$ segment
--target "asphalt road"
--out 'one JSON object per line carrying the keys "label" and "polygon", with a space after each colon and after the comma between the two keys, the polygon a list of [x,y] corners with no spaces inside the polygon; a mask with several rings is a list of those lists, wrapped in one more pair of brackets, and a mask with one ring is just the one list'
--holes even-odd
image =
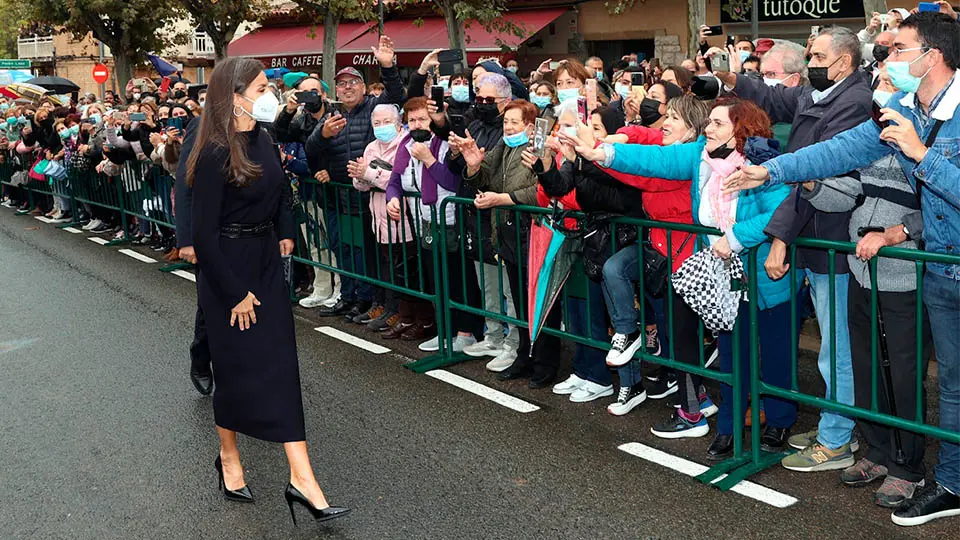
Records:
{"label": "asphalt road", "polygon": [[[709,440],[662,442],[648,433],[650,424],[668,414],[663,402],[650,401],[628,417],[613,418],[604,411],[608,399],[577,406],[546,390],[530,391],[520,384],[500,384],[475,361],[450,370],[542,407],[525,415],[402,367],[415,353],[410,348],[377,356],[314,331],[310,313],[299,312],[298,335],[309,446],[318,478],[333,503],[354,507],[355,514],[326,526],[315,526],[302,512],[300,529],[293,528],[281,495],[288,475],[280,446],[246,438],[240,440],[246,479],[257,497],[256,505],[240,505],[222,500],[212,464],[218,450],[209,398],[199,396],[188,381],[187,345],[192,334],[196,292],[192,283],[75,235],[0,208],[0,539],[228,539],[323,538],[363,539],[830,538],[959,538],[957,520],[911,529],[898,528],[871,501],[871,491],[843,488],[834,473],[802,475],[772,467],[751,480],[799,499],[783,510],[733,492],[722,492],[669,469],[617,450],[622,443],[638,442],[699,462]],[[800,421],[805,429],[815,421],[808,410]],[[335,322],[340,328],[360,335],[362,330]]]}

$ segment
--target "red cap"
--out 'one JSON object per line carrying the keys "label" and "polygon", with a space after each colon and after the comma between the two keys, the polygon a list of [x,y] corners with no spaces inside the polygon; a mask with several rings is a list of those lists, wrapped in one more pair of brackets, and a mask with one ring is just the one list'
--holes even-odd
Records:
{"label": "red cap", "polygon": [[765,53],[771,49],[775,44],[774,40],[764,38],[766,39],[759,39],[756,46],[755,51],[757,53]]}

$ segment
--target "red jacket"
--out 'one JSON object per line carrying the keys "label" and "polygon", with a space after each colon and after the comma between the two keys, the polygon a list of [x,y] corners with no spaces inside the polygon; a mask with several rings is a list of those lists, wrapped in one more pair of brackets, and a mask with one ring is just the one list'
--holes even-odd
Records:
{"label": "red jacket", "polygon": [[[652,178],[627,174],[608,169],[603,170],[621,182],[645,191],[642,200],[644,209],[650,220],[688,224],[693,224],[690,181],[681,181]],[[685,259],[692,255],[696,244],[696,239],[683,231],[672,232],[673,270],[677,270]],[[628,126],[621,129],[616,133],[628,135],[628,144],[662,145],[663,136],[660,130],[637,126]],[[667,256],[667,234],[665,229],[651,229],[650,234],[651,243],[662,255]]]}

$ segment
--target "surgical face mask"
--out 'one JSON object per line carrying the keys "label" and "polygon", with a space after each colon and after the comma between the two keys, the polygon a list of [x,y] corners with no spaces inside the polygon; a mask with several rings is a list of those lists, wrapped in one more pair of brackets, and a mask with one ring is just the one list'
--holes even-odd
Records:
{"label": "surgical face mask", "polygon": [[764,78],[763,81],[765,85],[772,87],[783,84],[783,79]]}
{"label": "surgical face mask", "polygon": [[558,98],[560,102],[563,102],[570,99],[577,99],[580,95],[580,90],[576,88],[566,89],[558,90]]}
{"label": "surgical face mask", "polygon": [[244,95],[243,98],[252,103],[252,112],[246,113],[258,122],[271,123],[275,121],[279,107],[279,99],[271,92],[266,92],[255,100],[252,100]]}
{"label": "surgical face mask", "polygon": [[740,60],[741,64],[746,61],[746,59],[752,54],[748,51],[740,50],[742,51],[738,51],[738,53]]}
{"label": "surgical face mask", "polygon": [[[928,69],[922,76],[917,77],[910,74],[910,65],[924,57],[929,51],[929,50],[911,61],[897,61],[886,62],[887,71],[893,85],[904,92],[911,93],[915,93],[918,89],[922,81],[932,68]],[[906,49],[899,51],[917,50],[921,48]]]}
{"label": "surgical face mask", "polygon": [[874,44],[873,49],[873,53],[874,59],[878,62],[884,62],[889,56],[889,50],[890,50],[888,46]]}
{"label": "surgical face mask", "polygon": [[451,96],[453,100],[459,103],[465,103],[469,102],[469,87],[461,84],[451,87]]}
{"label": "surgical face mask", "polygon": [[138,101],[140,99],[141,95],[140,93],[134,93],[132,97],[133,97],[133,99]]}
{"label": "surgical face mask", "polygon": [[437,86],[439,86],[443,88],[445,92],[449,90],[449,80],[441,80],[437,82]]}
{"label": "surgical face mask", "polygon": [[638,65],[639,64],[635,61],[632,61],[632,60],[628,62],[628,66],[631,67],[637,67]]}
{"label": "surgical face mask", "polygon": [[0,112],[5,112],[9,109],[9,105],[7,103],[3,103],[1,104],[0,105]]}
{"label": "surgical face mask", "polygon": [[74,137],[78,135],[79,134],[80,126],[79,124],[76,124],[69,128],[68,129],[70,136]]}
{"label": "surgical face mask", "polygon": [[603,72],[600,70],[596,70],[595,72],[595,76],[598,81],[603,81]]}
{"label": "surgical face mask", "polygon": [[205,105],[205,100],[199,100],[198,103],[201,108],[203,108]]}
{"label": "surgical face mask", "polygon": [[517,73],[518,71],[518,67],[516,66],[510,66],[506,68],[509,71],[513,73]]}
{"label": "surgical face mask", "polygon": [[397,125],[390,124],[389,125],[385,125],[374,127],[374,134],[376,139],[384,143],[390,143],[395,139],[398,133]]}
{"label": "surgical face mask", "polygon": [[733,139],[732,135],[727,141],[713,150],[708,152],[708,156],[713,159],[725,159],[733,153],[734,149],[727,146]]}
{"label": "surgical face mask", "polygon": [[822,92],[830,88],[834,84],[834,80],[829,78],[828,70],[843,57],[837,59],[827,67],[809,67],[808,69],[809,77],[811,84],[817,91]]}
{"label": "surgical face mask", "polygon": [[88,116],[88,119],[94,124],[99,124],[102,120],[102,116],[98,113],[93,113]]}
{"label": "surgical face mask", "polygon": [[9,126],[15,126],[18,122],[18,118],[14,117],[8,117],[5,122]]}
{"label": "surgical face mask", "polygon": [[551,96],[543,96],[535,95],[531,97],[531,101],[541,110],[545,109],[547,107],[551,104],[552,100]]}
{"label": "surgical face mask", "polygon": [[893,95],[893,92],[891,92],[879,89],[875,89],[873,93],[873,99],[876,103],[882,107],[886,106],[890,99]]}
{"label": "surgical face mask", "polygon": [[59,131],[59,135],[61,139],[65,140],[70,138],[70,130],[67,128],[65,128]]}
{"label": "surgical face mask", "polygon": [[623,98],[627,98],[631,91],[631,85],[617,83],[615,87],[616,92]]}
{"label": "surgical face mask", "polygon": [[517,134],[511,135],[504,135],[503,139],[506,145],[511,148],[515,148],[523,146],[529,144],[529,137],[526,131],[527,130],[523,130]]}
{"label": "surgical face mask", "polygon": [[576,126],[566,126],[562,128],[562,132],[569,137],[574,138],[578,138],[578,130]]}

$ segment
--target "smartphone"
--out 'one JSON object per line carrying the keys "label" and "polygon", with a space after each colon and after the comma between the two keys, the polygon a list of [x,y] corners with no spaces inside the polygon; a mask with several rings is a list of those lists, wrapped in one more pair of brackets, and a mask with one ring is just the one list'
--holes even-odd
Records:
{"label": "smartphone", "polygon": [[590,78],[586,82],[586,98],[589,111],[593,111],[598,105],[598,80]]}
{"label": "smartphone", "polygon": [[169,120],[169,127],[175,128],[182,133],[183,127],[183,117],[171,117]]}
{"label": "smartphone", "polygon": [[303,104],[314,104],[320,102],[320,97],[318,93],[311,91],[300,91],[295,93],[296,98],[298,103]]}
{"label": "smartphone", "polygon": [[730,60],[728,52],[721,52],[710,58],[713,71],[723,71],[730,72]]}
{"label": "smartphone", "polygon": [[464,115],[454,114],[450,114],[451,125],[451,129],[457,136],[464,137],[466,133],[467,125],[466,119]]}
{"label": "smartphone", "polygon": [[439,111],[443,112],[444,97],[445,91],[443,87],[435,85],[431,87],[431,99],[435,102],[437,106]]}
{"label": "smartphone", "polygon": [[561,63],[559,62],[550,62],[549,66],[551,70],[555,70],[559,67]]}
{"label": "smartphone", "polygon": [[81,120],[81,124],[92,124],[94,123],[92,119],[88,118]]}
{"label": "smartphone", "polygon": [[637,88],[643,88],[645,83],[645,74],[642,72],[631,72],[631,89],[632,91]]}
{"label": "smartphone", "polygon": [[537,156],[542,158],[545,154],[545,145],[549,132],[549,128],[548,121],[543,118],[537,118],[535,121],[535,132],[533,142],[533,148],[534,152]]}
{"label": "smartphone", "polygon": [[346,112],[342,102],[338,101],[330,101],[329,104],[331,110],[334,114],[338,114],[345,117],[346,116]]}
{"label": "smartphone", "polygon": [[459,49],[454,49],[450,50],[443,50],[438,53],[438,60],[440,64],[449,63],[461,63],[463,59],[463,51]]}
{"label": "smartphone", "polygon": [[378,158],[374,159],[370,162],[370,167],[375,168],[382,169],[389,172],[392,171],[392,165],[384,160]]}
{"label": "smartphone", "polygon": [[146,114],[141,112],[137,112],[133,113],[129,113],[129,120],[132,122],[137,121],[137,122],[146,120]]}
{"label": "smartphone", "polygon": [[736,44],[737,40],[737,36],[735,35],[728,35],[725,42],[725,46],[732,46]]}
{"label": "smartphone", "polygon": [[580,119],[583,124],[587,124],[589,122],[588,115],[587,99],[581,96],[577,98],[577,104],[578,114]]}
{"label": "smartphone", "polygon": [[723,32],[722,25],[716,25],[714,26],[709,26],[708,29],[708,35],[713,35],[715,36],[722,35]]}
{"label": "smartphone", "polygon": [[813,25],[812,27],[811,25],[811,30],[810,34],[814,36],[818,36],[821,27],[818,25]]}
{"label": "smartphone", "polygon": [[939,4],[933,2],[920,2],[918,5],[918,12],[940,12]]}
{"label": "smartphone", "polygon": [[171,84],[171,81],[169,77],[163,77],[159,90],[160,93],[167,93]]}
{"label": "smartphone", "polygon": [[882,114],[881,110],[885,107],[874,101],[872,103],[872,113],[871,115],[873,120],[881,130],[885,129],[890,125],[890,121],[881,121]]}

